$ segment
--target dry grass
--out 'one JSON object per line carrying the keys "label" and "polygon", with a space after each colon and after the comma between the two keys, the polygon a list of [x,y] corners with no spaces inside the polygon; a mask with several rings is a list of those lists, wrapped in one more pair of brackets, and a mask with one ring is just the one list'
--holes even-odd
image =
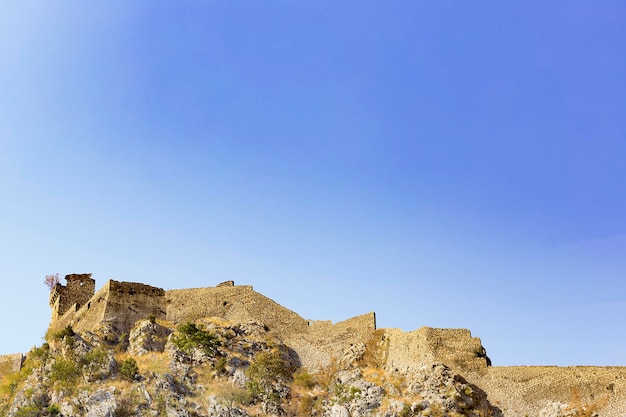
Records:
{"label": "dry grass", "polygon": [[[135,357],[140,373],[151,372],[158,374],[162,374],[170,372],[169,365],[169,359],[165,353],[150,352],[148,354]],[[117,361],[122,362],[130,356],[127,353],[118,355],[120,359],[116,358]]]}
{"label": "dry grass", "polygon": [[3,411],[5,407],[7,407],[13,396],[22,378],[20,372],[13,372],[9,364],[7,363],[0,363],[0,411]]}
{"label": "dry grass", "polygon": [[568,406],[565,410],[565,412],[573,417],[592,417],[597,415],[598,410],[605,406],[609,400],[609,396],[604,396],[594,401],[587,403],[582,400],[580,391],[575,388],[571,388],[571,398]]}
{"label": "dry grass", "polygon": [[385,365],[387,351],[388,351],[385,340],[383,338],[384,332],[381,328],[372,333],[372,335],[366,343],[366,348],[359,362],[362,367],[368,367],[381,368]]}
{"label": "dry grass", "polygon": [[226,383],[214,383],[207,387],[207,393],[216,397],[225,404],[229,406],[244,407],[249,406],[251,402],[251,398],[247,390],[243,388],[233,386],[232,384]]}
{"label": "dry grass", "polygon": [[340,369],[340,361],[336,357],[332,357],[330,360],[328,365],[324,367],[317,370],[314,375],[314,379],[317,385],[319,385],[322,390],[328,390],[332,387],[335,382],[336,376]]}

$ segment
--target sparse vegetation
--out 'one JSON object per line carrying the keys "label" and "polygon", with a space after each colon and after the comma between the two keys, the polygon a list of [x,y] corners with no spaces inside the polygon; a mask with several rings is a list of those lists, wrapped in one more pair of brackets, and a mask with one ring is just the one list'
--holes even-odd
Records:
{"label": "sparse vegetation", "polygon": [[27,407],[23,407],[16,412],[15,417],[39,417],[40,413],[40,409],[38,407],[32,406],[25,406]]}
{"label": "sparse vegetation", "polygon": [[317,370],[317,372],[315,375],[315,380],[322,390],[330,390],[335,382],[336,375],[340,368],[339,360],[335,357],[332,357],[330,360],[328,365]]}
{"label": "sparse vegetation", "polygon": [[[80,335],[70,326],[52,326],[45,343],[28,354],[20,372],[12,372],[13,368],[0,369],[0,416],[23,417],[52,417],[72,408],[65,414],[84,416],[95,401],[107,404],[111,412],[120,417],[148,415],[163,417],[176,414],[202,417],[205,410],[215,407],[219,415],[256,416],[277,415],[318,417],[347,410],[351,415],[413,417],[498,416],[498,409],[492,406],[478,386],[471,385],[442,364],[413,369],[398,361],[398,368],[391,372],[388,365],[397,359],[390,355],[391,338],[382,330],[369,333],[371,337],[366,344],[358,342],[341,351],[333,336],[331,348],[319,351],[339,355],[318,369],[295,368],[291,363],[311,363],[320,358],[308,348],[317,348],[315,339],[305,350],[293,352],[281,342],[280,328],[269,328],[257,323],[232,323],[223,318],[203,318],[194,323],[187,322],[177,327],[162,314],[157,332],[143,320],[134,329],[113,320],[82,333],[92,322],[73,320]],[[591,397],[590,403],[582,401],[580,392],[573,391],[569,407],[558,409],[566,417],[596,417],[609,398]],[[158,312],[148,315],[149,310],[139,310],[140,316],[156,324]],[[469,352],[480,357],[486,352],[471,345]],[[132,352],[128,352],[130,330],[133,334]],[[170,338],[163,352],[166,335]]]}
{"label": "sparse vegetation", "polygon": [[272,403],[280,403],[281,397],[281,388],[285,388],[287,383],[291,378],[293,372],[282,357],[281,352],[277,349],[260,353],[255,356],[254,360],[245,372],[248,380],[246,387],[252,398],[254,399]]}
{"label": "sparse vegetation", "polygon": [[46,412],[51,416],[55,416],[59,414],[60,412],[60,407],[55,404],[51,404],[46,408]]}
{"label": "sparse vegetation", "polygon": [[386,344],[389,342],[384,339],[384,334],[383,330],[379,329],[372,333],[371,337],[366,343],[366,348],[360,360],[358,361],[360,365],[376,368],[380,368],[384,365],[385,361]]}
{"label": "sparse vegetation", "polygon": [[46,275],[44,280],[44,284],[48,287],[51,292],[60,282],[58,273],[54,274]]}
{"label": "sparse vegetation", "polygon": [[200,349],[205,352],[208,356],[213,357],[218,353],[217,349],[220,344],[218,337],[211,333],[200,329],[196,324],[188,322],[178,327],[178,335],[175,337],[174,342],[179,349],[188,353],[190,353],[195,349]]}
{"label": "sparse vegetation", "polygon": [[564,410],[568,416],[575,417],[593,417],[598,415],[598,410],[605,406],[609,400],[609,396],[604,396],[592,402],[583,402],[581,395],[580,390],[573,388],[571,390],[571,398],[568,407]]}
{"label": "sparse vegetation", "polygon": [[215,371],[219,374],[224,374],[226,370],[226,367],[227,359],[224,357],[216,361],[214,367]]}
{"label": "sparse vegetation", "polygon": [[294,383],[306,389],[312,389],[315,385],[315,381],[313,376],[304,368],[300,368],[295,372],[293,377]]}
{"label": "sparse vegetation", "polygon": [[14,395],[22,378],[19,372],[12,372],[8,363],[2,363],[0,366],[0,415],[6,415],[6,412],[10,404],[10,401]]}
{"label": "sparse vegetation", "polygon": [[108,350],[102,347],[97,347],[86,353],[84,357],[81,361],[83,365],[83,372],[85,373],[89,380],[98,379],[102,378],[106,375],[106,371],[105,367],[109,358],[109,354]]}
{"label": "sparse vegetation", "polygon": [[52,339],[55,340],[62,340],[66,338],[73,337],[75,336],[75,333],[71,325],[69,325],[64,328],[53,333],[52,334]]}
{"label": "sparse vegetation", "polygon": [[118,340],[117,345],[118,351],[123,352],[127,350],[129,345],[129,335],[127,332],[123,332],[120,336]]}
{"label": "sparse vegetation", "polygon": [[129,379],[130,380],[134,380],[139,373],[139,369],[137,363],[137,361],[133,358],[127,358],[123,363],[120,369],[120,374]]}
{"label": "sparse vegetation", "polygon": [[61,388],[71,390],[75,388],[81,375],[81,370],[78,363],[72,359],[66,359],[61,357],[57,357],[52,364],[50,374],[50,380],[53,385],[59,385]]}
{"label": "sparse vegetation", "polygon": [[339,383],[335,383],[333,387],[334,401],[339,404],[345,405],[350,403],[357,398],[361,396],[361,390],[355,387]]}

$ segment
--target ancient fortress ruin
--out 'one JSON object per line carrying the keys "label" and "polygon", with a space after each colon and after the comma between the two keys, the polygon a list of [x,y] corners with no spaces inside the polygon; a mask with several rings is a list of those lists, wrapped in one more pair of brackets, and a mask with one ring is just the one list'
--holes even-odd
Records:
{"label": "ancient fortress ruin", "polygon": [[97,293],[91,274],[73,274],[65,276],[66,285],[57,284],[49,296],[52,310],[51,330],[71,325],[77,331],[93,330],[105,325],[119,334],[129,331],[137,321],[151,317],[177,324],[205,317],[215,317],[234,322],[259,321],[276,337],[295,352],[302,366],[314,369],[328,364],[331,359],[365,347],[374,354],[380,367],[390,371],[406,371],[438,362],[446,364],[469,382],[484,391],[492,403],[499,407],[506,416],[523,416],[530,410],[539,410],[549,401],[568,402],[572,388],[579,390],[588,400],[609,395],[610,401],[601,416],[626,416],[626,367],[504,367],[492,366],[480,339],[472,336],[468,329],[441,329],[425,327],[406,333],[398,329],[377,329],[375,314],[371,312],[334,324],[329,321],[314,321],[305,319],[254,290],[250,285],[235,285],[231,280],[212,287],[189,289],[167,290],[139,283],[109,280]]}

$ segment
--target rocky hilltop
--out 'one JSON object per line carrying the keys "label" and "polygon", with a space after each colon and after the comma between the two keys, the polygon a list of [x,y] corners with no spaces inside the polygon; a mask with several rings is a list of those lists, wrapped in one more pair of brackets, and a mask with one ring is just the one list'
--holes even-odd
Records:
{"label": "rocky hilltop", "polygon": [[464,329],[439,329],[424,327],[408,333],[397,329],[376,329],[375,313],[369,313],[337,323],[307,320],[258,293],[250,286],[239,286],[230,281],[213,287],[167,291],[140,283],[109,281],[97,292],[90,274],[66,275],[66,285],[56,284],[50,294],[52,317],[45,343],[27,354],[0,357],[0,415],[9,417],[44,416],[110,417],[117,416],[159,416],[176,417],[284,415],[338,417],[535,416],[554,417],[626,416],[626,367],[493,367],[480,340]]}

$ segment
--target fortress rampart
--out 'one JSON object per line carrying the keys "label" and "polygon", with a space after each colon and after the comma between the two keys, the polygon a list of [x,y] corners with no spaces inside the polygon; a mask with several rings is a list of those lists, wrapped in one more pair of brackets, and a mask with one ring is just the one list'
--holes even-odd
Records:
{"label": "fortress rampart", "polygon": [[563,367],[551,366],[515,366],[505,367],[491,366],[484,372],[469,372],[462,375],[470,382],[479,387],[487,394],[490,402],[500,408],[506,417],[539,416],[541,410],[551,403],[558,402],[565,404],[570,402],[572,398],[572,390],[576,390],[584,403],[592,403],[608,397],[608,402],[599,412],[599,417],[622,417],[626,415],[626,367],[606,367],[584,366]]}
{"label": "fortress rampart", "polygon": [[[425,327],[409,332],[398,329],[377,329],[375,313],[369,313],[334,324],[329,321],[315,321],[307,320],[254,290],[252,286],[237,286],[230,280],[213,287],[173,290],[165,290],[140,283],[109,281],[98,291],[94,293],[95,283],[90,274],[73,274],[66,276],[67,286],[57,285],[51,293],[50,304],[53,310],[51,329],[61,328],[71,324],[76,330],[93,330],[105,325],[119,334],[130,331],[136,321],[152,317],[177,324],[206,317],[217,317],[234,322],[258,321],[264,324],[272,335],[294,350],[302,366],[312,369],[326,365],[334,358],[340,361],[353,357],[352,352],[363,352],[380,367],[392,371],[409,371],[438,362],[444,363],[488,396],[489,400],[503,411],[506,417],[522,417],[537,414],[552,402],[567,403],[571,398],[571,388],[579,390],[583,401],[590,402],[609,395],[610,401],[600,414],[601,417],[621,417],[626,415],[626,367],[502,367],[492,366],[479,338],[475,337],[467,329],[440,329]],[[18,361],[13,358],[8,361],[14,364]]]}
{"label": "fortress rampart", "polygon": [[233,322],[260,321],[272,331],[284,337],[292,333],[301,333],[307,330],[307,321],[294,312],[281,306],[272,300],[253,290],[252,286],[240,286],[219,284],[215,287],[175,290],[166,291],[167,304],[166,311],[166,319],[175,323],[205,317],[220,317]]}
{"label": "fortress rampart", "polygon": [[385,357],[383,359],[384,367],[390,370],[398,370],[405,371],[414,368],[417,364],[437,362],[441,362],[460,372],[472,371],[483,372],[491,363],[479,338],[472,336],[468,329],[446,329],[423,327],[414,331],[404,332],[399,329],[384,329],[374,341],[380,346],[384,346]]}
{"label": "fortress rampart", "polygon": [[[272,336],[281,340],[295,351],[302,365],[311,368],[326,365],[333,356],[340,360],[346,348],[367,342],[376,328],[374,312],[336,323],[307,320],[254,290],[251,285],[236,286],[231,280],[213,287],[173,290],[165,290],[140,283],[109,281],[86,301],[83,293],[67,290],[78,275],[67,275],[68,285],[56,287],[50,303],[53,309],[51,329],[58,329],[70,325],[77,330],[93,330],[105,325],[117,334],[128,333],[136,321],[152,317],[178,324],[206,317],[218,317],[231,322],[259,321],[265,325]],[[89,274],[83,274],[81,279],[91,279]]]}

